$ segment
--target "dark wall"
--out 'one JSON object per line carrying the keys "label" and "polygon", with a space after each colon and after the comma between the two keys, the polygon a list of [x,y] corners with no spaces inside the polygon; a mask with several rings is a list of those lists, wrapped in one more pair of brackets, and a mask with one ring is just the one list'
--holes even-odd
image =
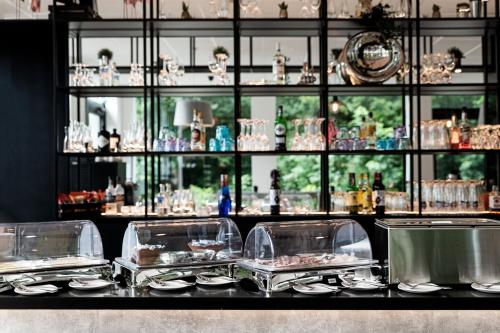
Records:
{"label": "dark wall", "polygon": [[51,26],[48,21],[0,21],[1,40],[0,53],[0,142],[1,146],[0,159],[0,220],[31,221],[50,220],[55,219],[55,175],[54,170],[55,156],[52,109],[52,57]]}

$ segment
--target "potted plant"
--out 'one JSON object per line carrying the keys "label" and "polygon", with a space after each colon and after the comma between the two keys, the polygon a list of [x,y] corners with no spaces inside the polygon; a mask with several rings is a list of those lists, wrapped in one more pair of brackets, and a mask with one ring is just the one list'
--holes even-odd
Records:
{"label": "potted plant", "polygon": [[106,48],[102,49],[98,52],[98,59],[103,59],[105,56],[108,61],[112,59],[113,55],[113,52],[110,50]]}
{"label": "potted plant", "polygon": [[448,49],[447,52],[452,55],[454,59],[455,67],[454,71],[457,72],[461,72],[461,60],[465,57],[463,53],[459,48],[455,47],[452,47]]}
{"label": "potted plant", "polygon": [[192,19],[192,17],[190,13],[189,12],[189,7],[183,0],[182,5],[182,10],[181,19]]}
{"label": "potted plant", "polygon": [[221,46],[217,46],[217,47],[213,49],[213,54],[214,58],[220,60],[224,60],[229,58],[229,53],[227,49],[225,47]]}
{"label": "potted plant", "polygon": [[433,4],[432,9],[432,18],[441,18],[441,14],[440,11],[441,7],[435,4]]}
{"label": "potted plant", "polygon": [[280,9],[279,14],[279,18],[282,19],[287,19],[288,17],[288,13],[287,8],[288,10],[288,5],[284,2],[283,2],[278,5]]}

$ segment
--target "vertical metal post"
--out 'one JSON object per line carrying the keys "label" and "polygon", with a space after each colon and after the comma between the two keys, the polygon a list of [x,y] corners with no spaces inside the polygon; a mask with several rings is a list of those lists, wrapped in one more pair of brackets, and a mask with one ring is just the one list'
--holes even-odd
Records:
{"label": "vertical metal post", "polygon": [[[328,61],[328,14],[327,1],[323,1],[320,10],[320,29],[319,34],[320,56],[320,116],[326,120],[323,123],[322,131],[326,138],[328,138],[329,106],[328,99],[328,75],[327,71]],[[320,203],[320,211],[325,211],[328,215],[330,212],[329,170],[329,150],[328,139],[326,145],[326,150],[321,152],[320,157],[321,182]],[[311,45],[309,36],[308,39],[308,60],[310,66]]]}
{"label": "vertical metal post", "polygon": [[[240,28],[239,24],[240,14],[238,2],[236,0],[233,9],[233,37],[234,59],[234,124],[235,134],[236,138],[239,131],[237,119],[241,117],[241,100],[240,77],[241,66],[240,47]],[[242,197],[242,188],[241,184],[242,170],[242,158],[238,151],[238,144],[236,141],[235,148],[234,162],[235,170],[235,197],[236,215],[238,215],[241,209]]]}
{"label": "vertical metal post", "polygon": [[[417,136],[418,136],[417,141],[417,156],[418,178],[418,211],[419,216],[423,215],[422,214],[422,159],[421,136],[421,91],[420,68],[421,67],[420,60],[420,51],[421,45],[420,37],[421,33],[420,28],[420,3],[421,2],[417,1],[416,16],[415,25],[416,23],[416,47],[417,83]],[[432,48],[432,41],[431,46]]]}

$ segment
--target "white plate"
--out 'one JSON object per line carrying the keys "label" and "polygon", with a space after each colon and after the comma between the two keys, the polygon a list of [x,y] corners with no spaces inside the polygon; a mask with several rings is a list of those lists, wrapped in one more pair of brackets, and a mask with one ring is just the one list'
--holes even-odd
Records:
{"label": "white plate", "polygon": [[168,281],[162,281],[162,283],[158,283],[154,281],[152,281],[147,285],[152,288],[157,290],[166,291],[171,291],[183,289],[190,287],[194,285],[194,283],[190,283],[183,280],[170,280]]}
{"label": "white plate", "polygon": [[310,295],[315,295],[326,294],[335,292],[339,292],[341,290],[337,287],[333,286],[331,286],[321,283],[314,283],[312,284],[307,284],[307,286],[301,285],[295,285],[294,284],[293,289],[298,292]]}
{"label": "white plate", "polygon": [[46,294],[51,293],[55,293],[59,290],[58,289],[57,287],[51,284],[47,284],[43,285],[40,285],[26,286],[26,289],[21,289],[16,287],[14,290],[17,294],[28,296],[33,296]]}
{"label": "white plate", "polygon": [[340,283],[345,287],[355,291],[371,291],[380,289],[382,286],[377,285],[372,283],[364,282],[357,282],[353,285],[352,286],[349,284],[344,282]]}
{"label": "white plate", "polygon": [[488,293],[500,293],[500,285],[498,284],[492,285],[491,287],[483,286],[477,283],[472,283],[471,286],[474,289],[481,292]]}
{"label": "white plate", "polygon": [[398,283],[398,289],[399,289],[406,292],[413,293],[430,293],[438,291],[443,289],[442,287],[432,283],[428,283],[419,285],[413,287],[404,283],[400,283],[399,285]]}
{"label": "white plate", "polygon": [[69,283],[69,287],[70,287],[77,290],[92,290],[101,289],[109,286],[113,284],[113,282],[108,281],[100,279],[96,279],[92,280],[88,279],[83,279],[85,280],[78,281],[74,281],[74,280]]}
{"label": "white plate", "polygon": [[207,277],[209,276],[205,277],[209,279],[208,281],[203,279],[197,278],[196,281],[197,284],[208,286],[218,286],[230,284],[237,282],[239,281],[228,277]]}

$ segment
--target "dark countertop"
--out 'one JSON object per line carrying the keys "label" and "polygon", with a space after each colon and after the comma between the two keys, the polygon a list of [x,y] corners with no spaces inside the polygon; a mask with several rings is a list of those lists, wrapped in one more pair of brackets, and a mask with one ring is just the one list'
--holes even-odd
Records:
{"label": "dark countertop", "polygon": [[423,295],[411,294],[394,289],[372,292],[359,292],[344,290],[337,295],[317,296],[309,296],[290,291],[278,293],[273,293],[270,297],[259,291],[248,291],[237,284],[230,287],[207,287],[197,286],[183,291],[171,292],[143,289],[133,289],[114,286],[95,292],[78,291],[65,288],[57,294],[29,297],[17,295],[12,291],[6,292],[0,295],[0,309],[215,309],[234,309],[275,310],[286,309],[305,310],[309,309],[334,310],[364,309],[369,310],[408,310],[425,309],[429,310],[448,309],[477,310],[481,309],[496,310],[500,309],[500,295],[482,293],[466,288],[447,290],[436,293]]}

